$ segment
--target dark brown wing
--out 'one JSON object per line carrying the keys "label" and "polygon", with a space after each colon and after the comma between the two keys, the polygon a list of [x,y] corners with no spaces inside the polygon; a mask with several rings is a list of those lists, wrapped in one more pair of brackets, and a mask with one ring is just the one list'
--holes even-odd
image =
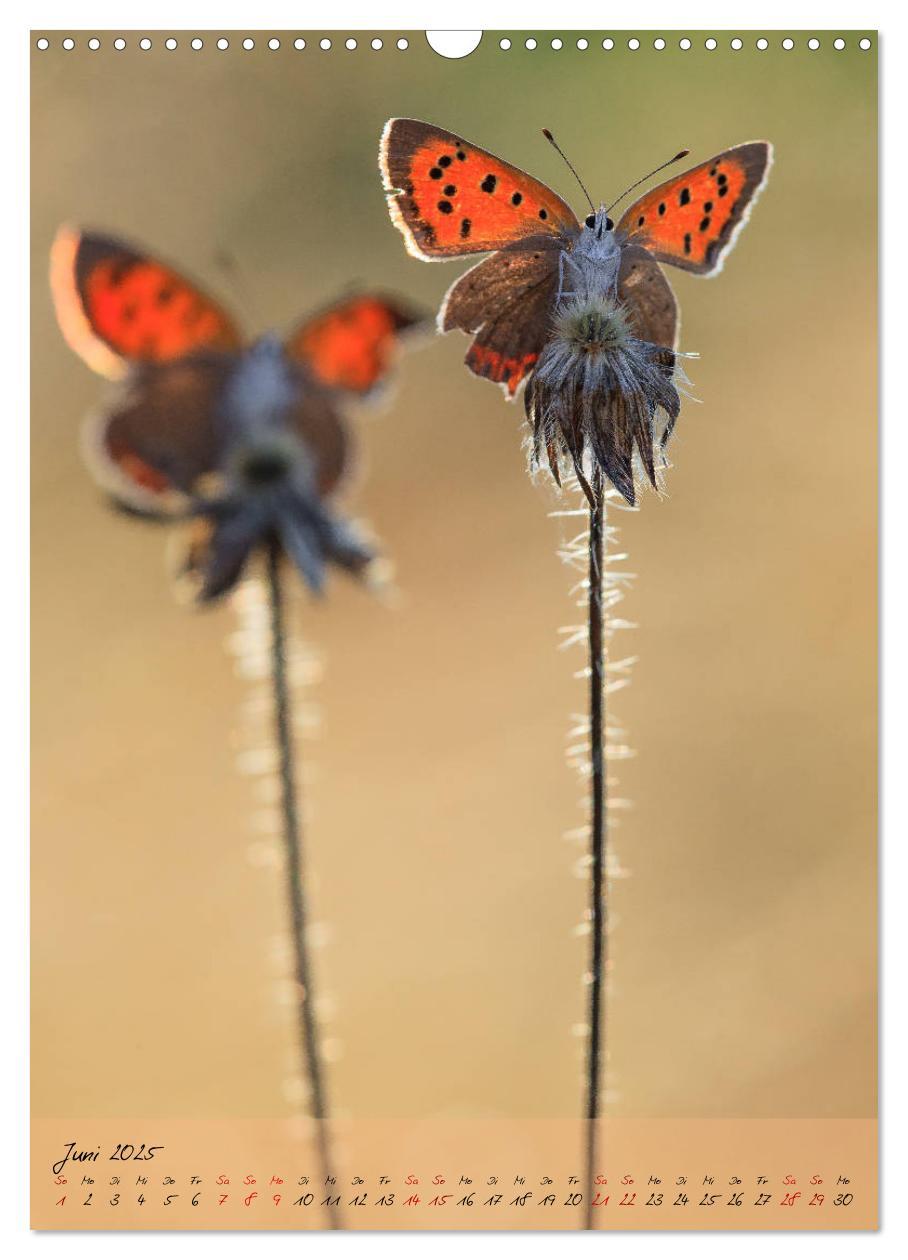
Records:
{"label": "dark brown wing", "polygon": [[137,367],[118,389],[111,404],[101,414],[88,422],[83,441],[89,466],[99,483],[121,504],[152,515],[165,515],[183,508],[186,497],[198,488],[199,479],[216,469],[219,451],[217,413],[225,382],[236,360],[233,355],[197,355],[168,365]]}
{"label": "dark brown wing", "polygon": [[670,285],[658,263],[640,246],[628,246],[623,249],[618,281],[618,299],[628,310],[634,335],[640,339],[672,350],[676,348],[679,323],[677,303]]}
{"label": "dark brown wing", "polygon": [[317,391],[310,389],[302,392],[299,402],[288,413],[287,422],[306,443],[316,463],[316,485],[320,496],[329,496],[337,487],[342,477],[348,472],[349,456],[349,443],[345,424],[332,404],[332,399],[327,391]]}
{"label": "dark brown wing", "polygon": [[458,328],[469,334],[477,334],[464,360],[474,373],[500,384],[511,399],[531,371],[550,335],[552,310],[557,292],[559,253],[555,250],[501,251],[475,266],[456,282],[445,297],[438,318],[439,331],[445,332]]}

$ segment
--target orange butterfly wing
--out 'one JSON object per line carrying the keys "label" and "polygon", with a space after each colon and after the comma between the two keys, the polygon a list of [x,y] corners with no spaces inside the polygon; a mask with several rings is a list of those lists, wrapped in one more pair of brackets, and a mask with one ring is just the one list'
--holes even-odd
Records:
{"label": "orange butterfly wing", "polygon": [[719,270],[739,231],[747,219],[751,205],[764,184],[771,164],[772,150],[768,142],[751,142],[734,147],[666,182],[644,195],[625,212],[616,229],[630,243],[643,246],[657,260],[700,274],[714,273]]}
{"label": "orange butterfly wing", "polygon": [[387,374],[403,333],[425,321],[418,313],[395,299],[376,294],[360,294],[342,300],[307,320],[287,338],[286,351],[290,357],[303,361],[320,382],[330,388],[366,395]]}
{"label": "orange butterfly wing", "polygon": [[236,350],[242,345],[237,328],[221,307],[172,270],[112,238],[65,227],[59,230],[51,251],[50,283],[58,321],[69,346],[97,371],[112,378],[122,375],[129,363],[158,363],[177,359],[199,349]]}
{"label": "orange butterfly wing", "polygon": [[390,119],[383,132],[379,159],[393,220],[404,235],[409,253],[426,260],[492,251],[527,238],[541,236],[558,238],[580,231],[577,219],[570,207],[548,187],[503,160],[441,128],[412,119]]}

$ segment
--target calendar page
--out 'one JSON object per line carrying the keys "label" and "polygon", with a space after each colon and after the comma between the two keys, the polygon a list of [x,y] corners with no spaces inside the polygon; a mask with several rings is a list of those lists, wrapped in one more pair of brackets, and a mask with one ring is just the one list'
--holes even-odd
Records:
{"label": "calendar page", "polygon": [[877,1228],[876,1010],[877,34],[871,30],[420,30],[82,29],[31,30],[32,354],[32,1228],[42,1231],[865,1231]]}

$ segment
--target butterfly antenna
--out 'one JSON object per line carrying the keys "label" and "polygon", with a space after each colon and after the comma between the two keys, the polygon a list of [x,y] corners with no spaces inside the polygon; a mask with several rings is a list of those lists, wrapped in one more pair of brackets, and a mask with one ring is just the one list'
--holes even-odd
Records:
{"label": "butterfly antenna", "polygon": [[607,213],[625,197],[632,191],[642,184],[667,167],[688,156],[691,150],[684,149],[677,154],[671,159],[658,166],[646,175],[635,182],[622,193],[607,209]]}
{"label": "butterfly antenna", "polygon": [[542,128],[545,137],[552,145],[559,154],[577,181],[589,203],[591,209],[595,214],[595,206],[587,190],[575,168],[554,138],[550,130],[546,128]]}
{"label": "butterfly antenna", "polygon": [[245,276],[234,255],[224,247],[216,249],[213,260],[215,265],[232,287],[234,295],[248,319],[255,320],[258,316],[253,298]]}

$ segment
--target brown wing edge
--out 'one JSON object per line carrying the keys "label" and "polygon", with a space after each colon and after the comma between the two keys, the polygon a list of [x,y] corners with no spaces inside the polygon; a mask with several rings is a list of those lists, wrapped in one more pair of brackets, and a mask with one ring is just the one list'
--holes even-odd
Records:
{"label": "brown wing edge", "polygon": [[392,131],[415,125],[419,120],[393,117],[387,121],[382,131],[379,148],[379,167],[392,223],[402,234],[407,252],[413,257],[425,262],[444,262],[447,256],[440,254],[433,255],[423,251],[413,230],[405,217],[402,207],[403,198],[408,195],[405,188],[406,174],[391,154]]}
{"label": "brown wing edge", "polygon": [[753,178],[748,170],[748,180],[742,196],[747,196],[747,201],[740,217],[733,226],[717,252],[715,264],[708,270],[698,273],[707,277],[716,277],[722,270],[726,260],[732,251],[742,230],[749,220],[753,208],[766,185],[774,160],[774,151],[772,143],[768,141],[750,141],[733,147],[737,151],[751,148],[762,151],[762,160],[755,169]]}

